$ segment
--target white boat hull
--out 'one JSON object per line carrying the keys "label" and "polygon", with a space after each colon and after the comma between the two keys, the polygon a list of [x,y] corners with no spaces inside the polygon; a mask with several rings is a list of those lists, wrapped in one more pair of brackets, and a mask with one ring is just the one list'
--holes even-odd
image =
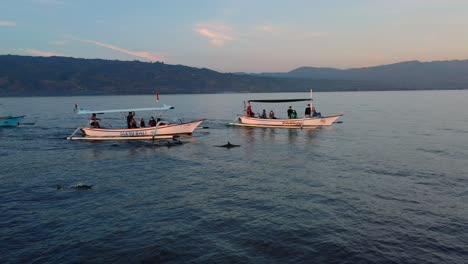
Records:
{"label": "white boat hull", "polygon": [[81,128],[81,130],[86,137],[107,138],[115,138],[138,139],[150,139],[154,136],[163,136],[186,135],[191,135],[196,128],[204,121],[204,119],[195,121],[177,124],[161,125],[157,127],[150,127],[127,129],[117,129],[95,128]]}
{"label": "white boat hull", "polygon": [[252,117],[242,116],[238,116],[239,123],[231,123],[232,125],[252,127],[262,127],[297,128],[312,128],[320,126],[329,126],[338,120],[343,114],[330,116],[322,117],[301,118],[297,119],[264,119]]}

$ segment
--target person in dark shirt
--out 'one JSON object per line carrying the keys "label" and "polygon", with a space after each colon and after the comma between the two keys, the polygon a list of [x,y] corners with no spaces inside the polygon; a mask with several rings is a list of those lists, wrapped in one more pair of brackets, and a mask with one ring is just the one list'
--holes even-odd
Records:
{"label": "person in dark shirt", "polygon": [[159,118],[157,118],[156,122],[159,123],[159,126],[167,125],[167,123],[166,123]]}
{"label": "person in dark shirt", "polygon": [[93,113],[91,118],[90,119],[90,126],[94,128],[100,128],[100,125],[98,121],[101,119],[97,118],[97,117],[96,113]]}
{"label": "person in dark shirt", "polygon": [[311,108],[309,103],[305,109],[305,117],[308,118],[311,116]]}
{"label": "person in dark shirt", "polygon": [[262,112],[262,113],[260,117],[260,118],[265,119],[267,118],[266,110],[264,108]]}
{"label": "person in dark shirt", "polygon": [[132,128],[132,120],[134,116],[134,113],[130,112],[129,113],[127,116],[127,125],[128,129]]}
{"label": "person in dark shirt", "polygon": [[149,126],[153,127],[156,126],[156,119],[155,121],[154,117],[151,117],[149,122]]}
{"label": "person in dark shirt", "polygon": [[140,127],[146,127],[146,126],[145,122],[143,118],[140,118]]}
{"label": "person in dark shirt", "polygon": [[291,116],[293,112],[292,106],[289,106],[288,110],[287,111],[288,118],[291,119]]}

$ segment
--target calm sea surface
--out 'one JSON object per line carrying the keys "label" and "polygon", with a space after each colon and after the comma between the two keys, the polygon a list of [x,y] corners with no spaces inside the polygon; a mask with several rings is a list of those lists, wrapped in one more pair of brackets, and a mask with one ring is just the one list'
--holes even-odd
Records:
{"label": "calm sea surface", "polygon": [[[468,263],[468,91],[419,91],[415,92],[374,92],[314,93],[316,106],[323,115],[343,113],[342,123],[318,130],[253,129],[224,126],[242,112],[243,101],[248,99],[308,97],[308,93],[186,95],[161,95],[161,103],[174,105],[176,109],[167,116],[168,120],[208,118],[203,125],[210,128],[197,130],[193,137],[183,138],[184,144],[170,147],[149,142],[85,142],[64,140],[79,126],[86,124],[86,116],[75,115],[72,108],[76,102],[83,108],[105,108],[144,107],[154,105],[154,96],[47,97],[31,98],[0,98],[0,115],[26,114],[25,122],[37,123],[16,128],[0,128],[0,263],[324,263]],[[277,116],[284,116],[289,105],[253,105],[256,112],[273,109]],[[125,119],[118,115],[100,115],[103,124],[125,125]],[[56,185],[70,186],[81,184],[93,185],[93,190],[56,189]],[[228,141],[242,147],[229,149],[214,147]],[[302,115],[307,102],[291,104]],[[137,113],[137,117],[149,117],[150,113]]]}

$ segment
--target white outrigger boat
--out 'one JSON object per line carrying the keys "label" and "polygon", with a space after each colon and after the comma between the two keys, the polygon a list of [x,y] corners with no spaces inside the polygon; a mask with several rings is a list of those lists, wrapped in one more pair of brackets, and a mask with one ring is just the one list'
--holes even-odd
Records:
{"label": "white outrigger boat", "polygon": [[[173,139],[180,135],[191,135],[193,132],[205,119],[199,120],[172,124],[162,121],[157,122],[156,126],[141,127],[133,128],[113,128],[79,127],[66,139],[71,140],[146,140]],[[115,113],[124,113],[140,111],[156,111],[161,112],[160,117],[164,112],[175,108],[172,106],[165,105],[161,107],[141,108],[106,110],[87,110],[76,108],[76,114],[86,114],[90,115],[94,114]],[[74,136],[78,131],[82,131],[82,136]]]}
{"label": "white outrigger boat", "polygon": [[[237,116],[236,120],[228,125],[246,127],[278,128],[316,128],[322,126],[329,126],[336,122],[344,114],[339,114],[328,116],[314,116],[298,118],[290,119],[292,118],[264,118],[249,116],[247,112],[247,108],[244,101],[244,115]],[[310,101],[310,107],[313,107],[312,100],[312,91],[311,90],[311,97],[306,99],[280,99],[258,100],[249,100],[248,104],[255,102],[260,103],[284,103],[293,102]]]}

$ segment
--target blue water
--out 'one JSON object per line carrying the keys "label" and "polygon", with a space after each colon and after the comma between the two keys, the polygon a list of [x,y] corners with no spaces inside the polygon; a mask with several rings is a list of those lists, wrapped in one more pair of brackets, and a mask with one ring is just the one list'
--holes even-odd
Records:
{"label": "blue water", "polygon": [[[308,93],[272,94],[161,95],[161,102],[174,105],[176,109],[168,115],[168,120],[208,118],[203,125],[210,128],[197,130],[193,137],[183,138],[184,145],[170,146],[148,142],[85,142],[64,140],[76,127],[86,123],[85,117],[73,114],[73,104],[78,103],[85,108],[116,108],[154,105],[154,96],[47,97],[31,98],[0,98],[0,115],[28,115],[24,121],[36,123],[15,128],[0,128],[0,263],[338,263],[468,263],[468,121],[468,91],[419,91],[415,92],[374,92],[314,93],[316,106],[322,114],[344,113],[342,123],[316,130],[250,129],[224,126],[242,112],[242,102],[246,99],[307,97]],[[285,116],[287,105],[275,106],[253,104],[256,112],[273,109],[277,116]],[[126,124],[122,116],[102,115],[102,124]],[[93,185],[93,190],[56,189],[56,185],[73,186],[81,183]],[[230,149],[214,147],[228,142],[242,146]],[[292,107],[302,113],[306,103],[294,103]]]}

